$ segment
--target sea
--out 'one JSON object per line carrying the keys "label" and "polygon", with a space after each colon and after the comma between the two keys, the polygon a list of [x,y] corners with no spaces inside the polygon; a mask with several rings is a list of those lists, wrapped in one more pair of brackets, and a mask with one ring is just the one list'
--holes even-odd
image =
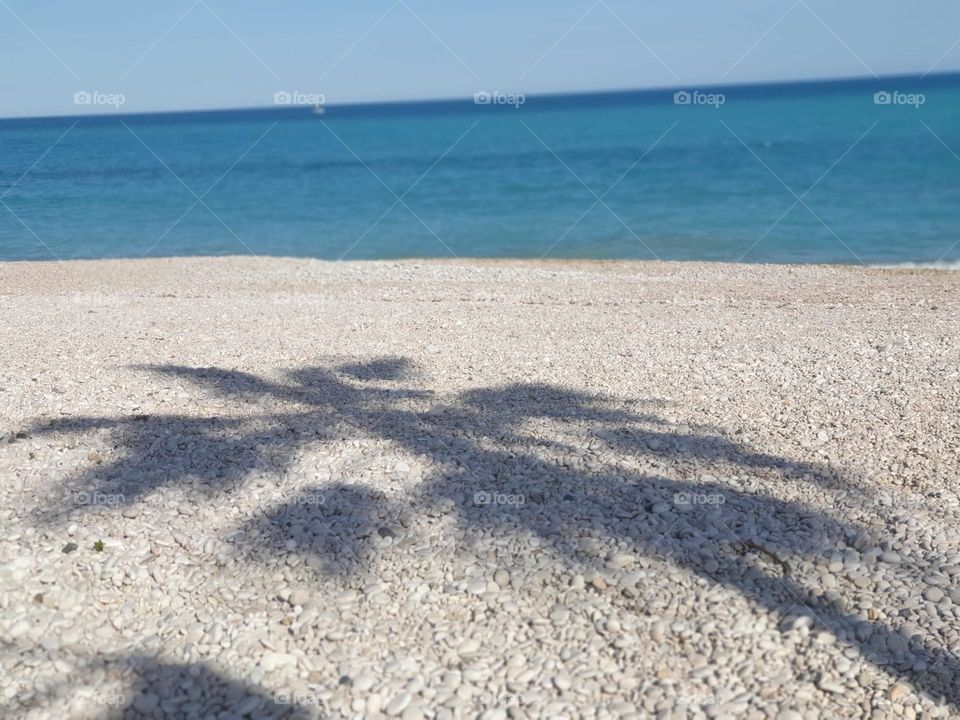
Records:
{"label": "sea", "polygon": [[929,76],[534,96],[493,88],[461,100],[354,105],[294,104],[304,94],[289,92],[269,108],[135,115],[111,110],[92,116],[0,120],[0,260],[24,260],[253,254],[351,260],[438,257],[647,259],[765,263],[823,263],[960,268],[960,75]]}

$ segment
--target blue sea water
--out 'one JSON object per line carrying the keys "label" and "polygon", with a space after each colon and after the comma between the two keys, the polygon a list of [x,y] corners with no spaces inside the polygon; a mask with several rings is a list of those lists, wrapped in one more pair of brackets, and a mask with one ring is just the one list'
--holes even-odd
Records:
{"label": "blue sea water", "polygon": [[[322,114],[299,108],[0,121],[0,259],[92,258],[256,253],[327,258],[473,257],[646,258],[759,262],[957,265],[960,255],[960,75],[719,88],[688,88],[692,102],[677,104],[673,90],[527,98],[520,107],[459,101],[330,107]],[[722,94],[723,104],[700,104],[710,94]]]}

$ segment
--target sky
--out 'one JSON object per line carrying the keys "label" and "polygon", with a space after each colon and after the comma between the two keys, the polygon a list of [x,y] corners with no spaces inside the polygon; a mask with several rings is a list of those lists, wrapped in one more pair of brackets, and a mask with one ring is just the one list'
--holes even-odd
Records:
{"label": "sky", "polygon": [[960,71],[960,4],[954,0],[595,0],[490,0],[468,3],[457,0],[176,0],[152,1],[134,0],[0,0],[0,117],[270,106],[277,92],[320,97],[328,104],[380,101],[468,97],[479,91],[528,94],[659,87],[686,88],[731,83]]}

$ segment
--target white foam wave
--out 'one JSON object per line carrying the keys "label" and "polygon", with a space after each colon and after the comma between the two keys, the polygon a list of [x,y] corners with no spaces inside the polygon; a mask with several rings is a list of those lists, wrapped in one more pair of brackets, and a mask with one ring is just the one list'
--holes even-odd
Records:
{"label": "white foam wave", "polygon": [[870,265],[871,268],[885,269],[932,269],[956,271],[960,271],[960,260],[956,261],[942,261],[927,263],[921,263],[909,262],[889,264],[878,264]]}

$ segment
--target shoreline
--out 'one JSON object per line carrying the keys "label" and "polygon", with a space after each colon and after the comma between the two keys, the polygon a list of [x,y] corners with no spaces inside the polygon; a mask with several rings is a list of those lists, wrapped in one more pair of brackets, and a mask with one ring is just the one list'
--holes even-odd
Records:
{"label": "shoreline", "polygon": [[661,267],[666,266],[716,268],[774,268],[798,270],[808,269],[870,271],[876,270],[893,271],[922,271],[951,272],[960,271],[960,262],[910,262],[863,264],[853,262],[843,263],[738,262],[714,260],[671,260],[622,258],[502,257],[419,257],[352,259],[342,260],[305,256],[230,254],[226,255],[182,255],[139,257],[69,258],[0,260],[0,268],[23,266],[73,265],[116,264],[214,262],[223,261],[294,262],[337,266],[342,265],[370,266],[383,265],[429,265],[524,266],[550,265],[600,267],[616,266]]}
{"label": "shoreline", "polygon": [[[350,298],[359,286],[397,283],[398,297],[417,300],[422,293],[410,282],[420,274],[426,288],[454,303],[459,285],[478,288],[488,285],[506,300],[539,302],[539,295],[559,302],[564,291],[588,303],[592,296],[609,303],[650,302],[684,302],[695,306],[708,302],[741,301],[763,305],[785,303],[831,303],[869,306],[878,291],[897,303],[932,302],[955,309],[960,317],[960,273],[928,268],[872,268],[848,265],[803,265],[632,260],[500,259],[420,259],[343,261],[241,255],[136,259],[0,262],[0,299],[16,303],[16,296],[95,291],[119,303],[131,294],[150,291],[171,297],[189,297],[192,290],[264,298],[302,293],[309,299],[341,294]],[[597,278],[596,288],[583,285],[583,278]],[[671,296],[664,297],[663,287],[670,287]]]}

